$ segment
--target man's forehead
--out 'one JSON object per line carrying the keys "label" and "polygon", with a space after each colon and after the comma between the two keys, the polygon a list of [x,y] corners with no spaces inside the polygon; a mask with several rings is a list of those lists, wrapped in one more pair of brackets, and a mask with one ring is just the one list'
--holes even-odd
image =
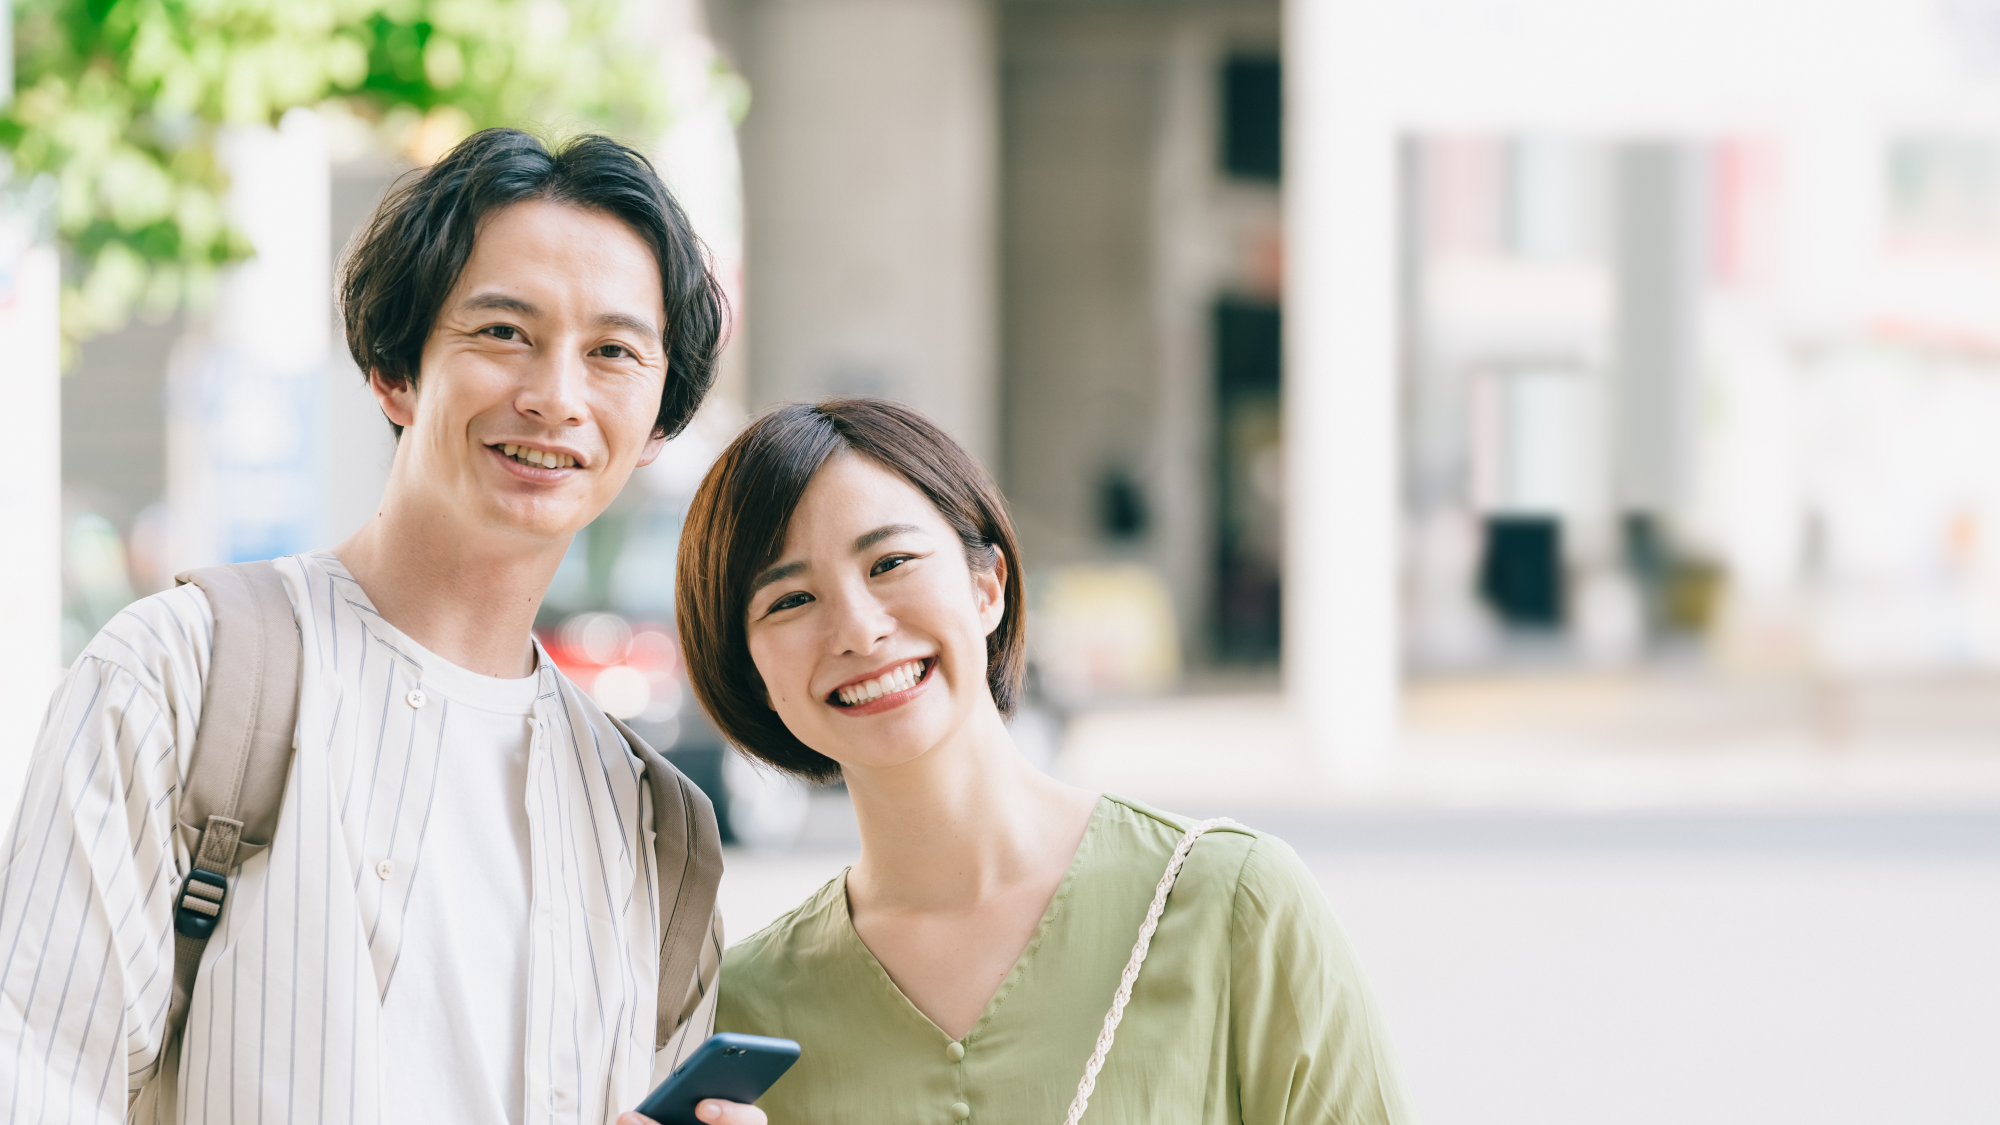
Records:
{"label": "man's forehead", "polygon": [[[665,318],[664,283],[658,249],[623,217],[600,209],[541,199],[530,199],[495,207],[479,217],[476,234],[455,284],[452,307],[473,307],[466,303],[480,294],[537,303],[531,290],[550,280],[623,277],[627,287],[644,287],[615,302],[620,311],[648,315],[657,324]],[[657,308],[647,309],[649,301],[659,301]],[[476,307],[505,308],[501,304]]]}

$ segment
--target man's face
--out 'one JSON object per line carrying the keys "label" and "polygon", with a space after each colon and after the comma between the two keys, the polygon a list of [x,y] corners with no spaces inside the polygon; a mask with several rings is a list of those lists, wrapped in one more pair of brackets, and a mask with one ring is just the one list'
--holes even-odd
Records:
{"label": "man's face", "polygon": [[567,205],[535,201],[510,206],[485,216],[466,266],[440,309],[424,347],[417,380],[399,388],[374,378],[375,392],[389,418],[404,427],[393,471],[406,495],[424,496],[466,530],[484,529],[546,542],[571,536],[606,508],[636,467],[654,460],[665,440],[652,437],[667,372],[661,332],[666,314],[658,266],[650,247],[619,219]]}

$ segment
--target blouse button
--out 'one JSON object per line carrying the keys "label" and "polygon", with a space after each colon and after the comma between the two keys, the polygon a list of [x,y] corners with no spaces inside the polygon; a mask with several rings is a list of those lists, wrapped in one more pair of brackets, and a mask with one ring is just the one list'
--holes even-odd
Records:
{"label": "blouse button", "polygon": [[406,695],[406,702],[412,709],[420,709],[426,705],[427,697],[421,689],[412,689]]}
{"label": "blouse button", "polygon": [[955,1063],[963,1059],[966,1053],[963,1044],[957,1041],[949,1043],[945,1050],[946,1056],[949,1061]]}
{"label": "blouse button", "polygon": [[965,1102],[959,1102],[951,1104],[951,1114],[954,1121],[964,1121],[968,1119],[970,1115],[970,1108]]}
{"label": "blouse button", "polygon": [[379,878],[386,881],[392,879],[394,874],[394,865],[391,860],[385,859],[376,864],[376,872]]}

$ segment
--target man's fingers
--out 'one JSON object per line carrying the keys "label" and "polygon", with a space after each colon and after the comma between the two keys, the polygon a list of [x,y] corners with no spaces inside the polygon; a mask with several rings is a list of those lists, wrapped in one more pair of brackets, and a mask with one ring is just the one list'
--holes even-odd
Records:
{"label": "man's fingers", "polygon": [[696,1115],[709,1125],[767,1125],[767,1118],[764,1112],[753,1105],[747,1105],[715,1099],[706,1099],[696,1106]]}

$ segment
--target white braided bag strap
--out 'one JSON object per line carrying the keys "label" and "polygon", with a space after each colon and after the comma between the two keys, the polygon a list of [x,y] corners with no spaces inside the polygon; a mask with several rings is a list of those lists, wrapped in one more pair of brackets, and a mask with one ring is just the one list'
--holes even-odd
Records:
{"label": "white braided bag strap", "polygon": [[1231,818],[1215,818],[1193,824],[1180,839],[1159,882],[1095,1046],[1065,1120],[1065,1125],[1078,1125],[1086,1109],[1098,1075],[1105,1062],[1161,917],[1169,894],[1193,845],[1203,834],[1217,827],[1237,825]]}

